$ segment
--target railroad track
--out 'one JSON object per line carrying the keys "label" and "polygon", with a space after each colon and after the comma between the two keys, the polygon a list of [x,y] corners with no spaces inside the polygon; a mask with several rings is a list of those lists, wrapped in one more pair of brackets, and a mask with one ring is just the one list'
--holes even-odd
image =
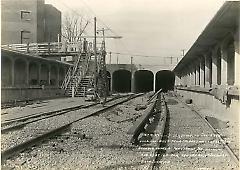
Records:
{"label": "railroad track", "polygon": [[161,113],[165,120],[159,127],[159,134],[157,139],[153,138],[154,142],[153,141],[151,145],[147,145],[153,149],[146,155],[146,159],[148,156],[148,169],[202,169],[200,168],[209,169],[238,169],[239,160],[226,143],[211,125],[198,113],[190,108],[184,103],[180,101],[175,97],[168,94],[167,93],[165,99],[166,107],[162,107],[163,109]]}
{"label": "railroad track", "polygon": [[[18,117],[18,118],[4,120],[1,124],[1,132],[2,134],[7,133],[13,130],[16,130],[22,128],[28,124],[38,121],[56,116],[57,116],[68,113],[68,112],[75,111],[80,109],[84,109],[92,107],[98,105],[100,103],[91,103],[93,104],[84,105],[80,105],[57,110],[51,111],[50,112],[36,113],[30,115]],[[105,102],[107,103],[117,99],[129,96],[130,95],[124,95],[122,96],[118,96],[110,99]]]}
{"label": "railroad track", "polygon": [[[30,139],[25,140],[13,146],[6,148],[1,154],[1,156],[2,162],[15,155],[21,152],[22,152],[28,148],[39,143],[40,143],[48,138],[52,137],[66,131],[67,130],[71,127],[71,125],[84,119],[94,116],[96,116],[118,105],[123,103],[140,96],[144,94],[142,93],[140,94],[132,95],[129,97],[125,99],[122,99],[116,102],[110,104],[110,105],[103,108],[97,108],[93,109],[89,114],[89,112],[81,115],[76,116],[69,122],[62,123],[62,125],[56,126],[58,127],[48,129],[48,128],[43,131],[45,132],[41,134],[33,137],[30,137]],[[29,133],[28,136],[30,135]]]}

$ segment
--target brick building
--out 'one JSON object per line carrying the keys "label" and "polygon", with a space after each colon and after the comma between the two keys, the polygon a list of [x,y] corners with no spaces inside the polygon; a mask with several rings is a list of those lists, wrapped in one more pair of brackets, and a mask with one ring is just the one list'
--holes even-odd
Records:
{"label": "brick building", "polygon": [[2,12],[2,23],[1,27],[2,39],[1,38],[2,44],[11,44],[41,42],[53,42],[58,40],[58,34],[61,34],[61,12],[51,5],[45,4],[45,0],[4,0],[1,2]]}

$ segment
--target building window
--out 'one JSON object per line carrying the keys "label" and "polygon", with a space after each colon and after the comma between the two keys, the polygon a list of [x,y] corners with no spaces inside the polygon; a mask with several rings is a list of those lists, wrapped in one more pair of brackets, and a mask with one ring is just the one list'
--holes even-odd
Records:
{"label": "building window", "polygon": [[21,31],[21,44],[25,43],[29,43],[30,35],[30,31]]}
{"label": "building window", "polygon": [[30,21],[30,16],[31,12],[30,11],[26,11],[22,10],[20,11],[21,15],[20,13],[21,17],[21,20]]}

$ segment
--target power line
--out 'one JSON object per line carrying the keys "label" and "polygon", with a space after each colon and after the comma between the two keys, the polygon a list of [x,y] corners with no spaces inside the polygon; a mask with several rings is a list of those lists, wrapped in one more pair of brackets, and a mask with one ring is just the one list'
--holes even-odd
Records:
{"label": "power line", "polygon": [[109,53],[113,54],[117,54],[131,56],[147,57],[152,58],[169,58],[173,59],[174,58],[179,58],[177,57],[171,57],[173,56],[169,57],[155,56],[147,55],[133,54],[129,53],[115,52],[107,52],[107,53],[111,54]]}
{"label": "power line", "polygon": [[113,28],[112,30],[109,26],[108,27],[106,23],[105,25],[105,23],[99,16],[98,18],[96,14],[89,5],[83,0],[81,0],[84,5],[93,13],[104,26],[105,27],[111,31],[111,32],[117,36],[118,34],[117,35],[115,31],[113,31]]}
{"label": "power line", "polygon": [[[93,28],[94,24],[94,22],[93,24],[92,19],[88,19],[84,18],[84,16],[77,11],[70,7],[65,3],[64,4],[63,0],[60,0],[60,3],[67,8],[77,15],[81,17],[81,18],[87,22],[92,25]],[[97,25],[97,29],[101,29],[98,27]],[[94,13],[93,10],[92,12]]]}

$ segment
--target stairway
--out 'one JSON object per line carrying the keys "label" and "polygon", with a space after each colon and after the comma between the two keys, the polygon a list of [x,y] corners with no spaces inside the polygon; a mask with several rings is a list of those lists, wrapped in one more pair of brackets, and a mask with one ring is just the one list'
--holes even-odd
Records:
{"label": "stairway", "polygon": [[84,88],[90,88],[92,87],[92,83],[91,83],[93,79],[94,65],[92,60],[91,62],[91,56],[90,54],[82,53],[80,54],[79,55],[77,60],[74,64],[74,67],[69,70],[68,73],[65,78],[64,83],[62,86],[63,89],[65,89],[65,95],[70,96],[72,96],[73,91],[72,91],[74,88],[74,96],[78,97],[82,97],[84,94]]}
{"label": "stairway", "polygon": [[80,83],[77,89],[77,91],[75,95],[77,97],[83,97],[84,95],[84,87],[85,89],[85,90],[90,88],[94,88],[93,82],[94,70],[94,62],[92,61],[90,61],[88,65],[88,70],[85,77],[84,76]]}

